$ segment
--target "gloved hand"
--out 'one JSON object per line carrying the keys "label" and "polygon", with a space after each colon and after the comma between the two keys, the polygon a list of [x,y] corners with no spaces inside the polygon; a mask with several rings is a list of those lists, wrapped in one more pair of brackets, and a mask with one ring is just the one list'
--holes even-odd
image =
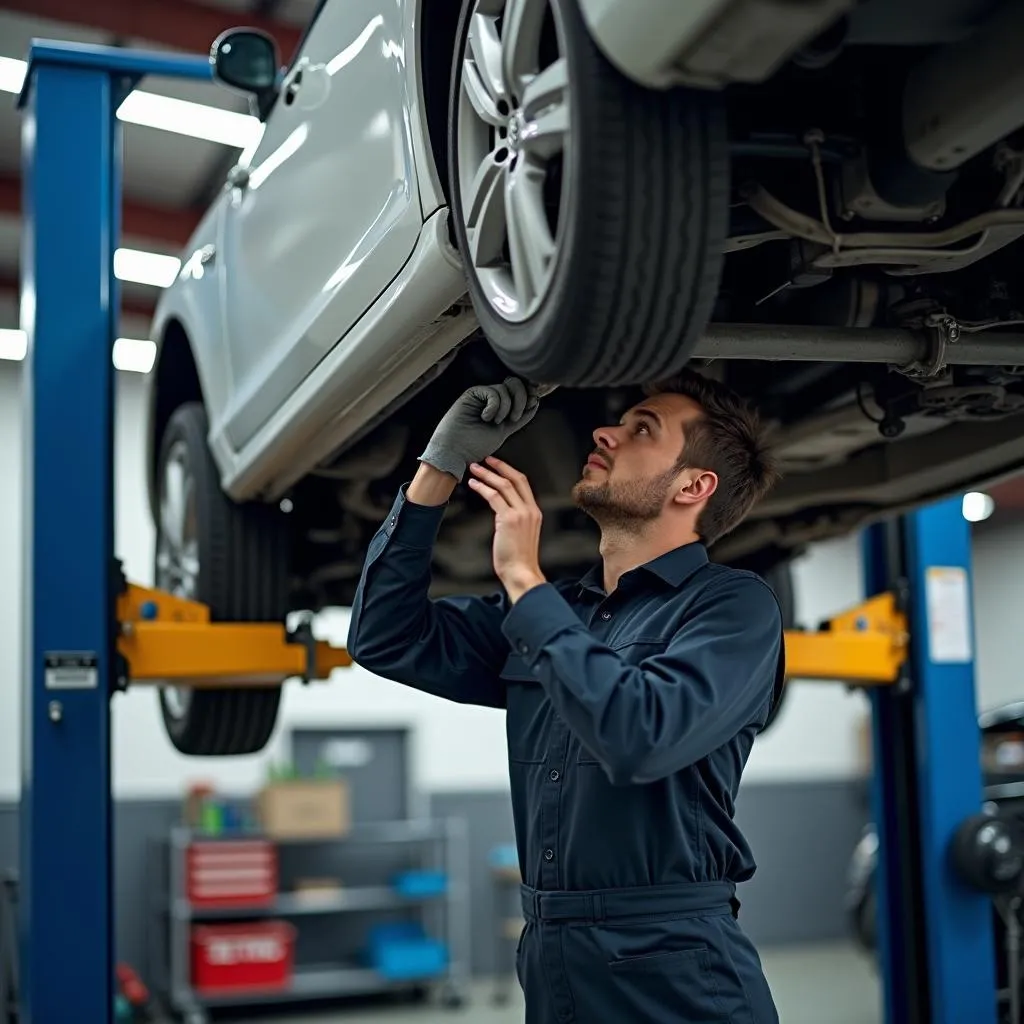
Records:
{"label": "gloved hand", "polygon": [[510,436],[525,426],[533,419],[539,404],[538,387],[509,376],[502,384],[474,386],[466,390],[452,406],[439,423],[419,460],[462,480],[470,463],[478,462],[495,453]]}

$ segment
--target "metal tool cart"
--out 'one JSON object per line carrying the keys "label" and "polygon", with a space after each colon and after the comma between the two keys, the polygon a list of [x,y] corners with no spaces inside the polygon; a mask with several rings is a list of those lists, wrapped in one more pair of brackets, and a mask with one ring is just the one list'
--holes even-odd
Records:
{"label": "metal tool cart", "polygon": [[[147,888],[159,898],[153,909],[160,926],[149,930],[149,972],[168,1007],[189,1024],[206,1024],[208,1009],[253,1003],[286,1002],[420,991],[439,982],[442,1004],[453,1009],[465,1003],[470,939],[467,832],[463,819],[418,819],[358,824],[340,838],[269,840],[259,832],[210,835],[177,826],[159,844],[161,856],[150,858],[151,869],[163,875]],[[217,844],[250,844],[268,841],[284,860],[299,847],[332,847],[337,859],[362,856],[384,861],[384,847],[395,853],[404,846],[417,869],[377,879],[371,884],[340,884],[334,891],[307,893],[281,891],[276,884],[269,900],[264,893],[248,903],[235,898],[215,907],[190,898],[188,867],[190,853]],[[210,923],[287,922],[297,933],[295,961],[283,985],[200,990],[193,980],[193,937],[196,929]],[[403,928],[415,934],[422,925],[421,955],[375,958],[363,941],[358,952],[342,960],[334,947],[325,950],[323,936],[303,944],[303,930],[311,921],[334,915],[358,915],[370,921],[360,933],[372,945],[374,929]]]}
{"label": "metal tool cart", "polygon": [[525,924],[519,906],[518,894],[522,880],[515,843],[494,847],[488,859],[488,863],[492,886],[492,923],[495,946],[493,1004],[501,1006],[509,1002],[516,974],[515,951]]}

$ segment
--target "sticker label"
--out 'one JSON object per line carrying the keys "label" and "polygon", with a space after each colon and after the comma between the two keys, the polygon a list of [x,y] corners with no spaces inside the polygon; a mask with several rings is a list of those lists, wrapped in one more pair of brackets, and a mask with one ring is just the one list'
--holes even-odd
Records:
{"label": "sticker label", "polygon": [[969,663],[972,659],[971,614],[967,571],[960,567],[931,567],[926,570],[926,594],[930,660],[934,663]]}
{"label": "sticker label", "polygon": [[94,652],[47,652],[44,659],[45,671],[45,687],[49,690],[67,690],[94,689],[98,687],[98,655]]}

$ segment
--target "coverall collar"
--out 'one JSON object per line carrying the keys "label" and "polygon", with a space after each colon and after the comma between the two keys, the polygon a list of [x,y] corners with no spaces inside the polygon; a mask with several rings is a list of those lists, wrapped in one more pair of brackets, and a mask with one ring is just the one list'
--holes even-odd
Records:
{"label": "coverall collar", "polygon": [[[699,541],[694,541],[671,550],[625,573],[620,580],[620,586],[642,574],[652,574],[671,587],[678,588],[698,569],[708,562],[707,548]],[[589,591],[604,595],[603,576],[603,564],[598,560],[579,581],[580,591]]]}

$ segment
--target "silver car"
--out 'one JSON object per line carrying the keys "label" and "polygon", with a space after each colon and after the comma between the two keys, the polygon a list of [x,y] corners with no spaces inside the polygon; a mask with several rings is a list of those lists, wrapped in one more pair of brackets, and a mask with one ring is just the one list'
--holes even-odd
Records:
{"label": "silver car", "polygon": [[[977,487],[1024,467],[1024,279],[1021,274],[1024,227],[1024,4],[973,0],[493,0],[329,0],[320,4],[296,52],[284,60],[269,37],[243,27],[216,40],[211,55],[219,81],[248,94],[263,131],[239,160],[181,256],[180,276],[161,298],[152,328],[158,345],[148,438],[158,586],[207,602],[218,620],[265,620],[351,601],[367,544],[441,413],[467,384],[513,373],[558,388],[504,454],[531,477],[545,512],[544,562],[551,573],[576,573],[594,557],[594,532],[568,499],[596,425],[618,415],[637,384],[693,364],[757,400],[773,424],[786,478],[753,517],[714,547],[715,559],[753,568],[788,590],[788,561],[805,546],[926,501]],[[162,691],[164,718],[173,744],[189,754],[232,754],[260,750],[274,727],[280,693],[256,688],[221,692]],[[435,553],[435,593],[492,589],[488,510],[470,494],[457,494]]]}

